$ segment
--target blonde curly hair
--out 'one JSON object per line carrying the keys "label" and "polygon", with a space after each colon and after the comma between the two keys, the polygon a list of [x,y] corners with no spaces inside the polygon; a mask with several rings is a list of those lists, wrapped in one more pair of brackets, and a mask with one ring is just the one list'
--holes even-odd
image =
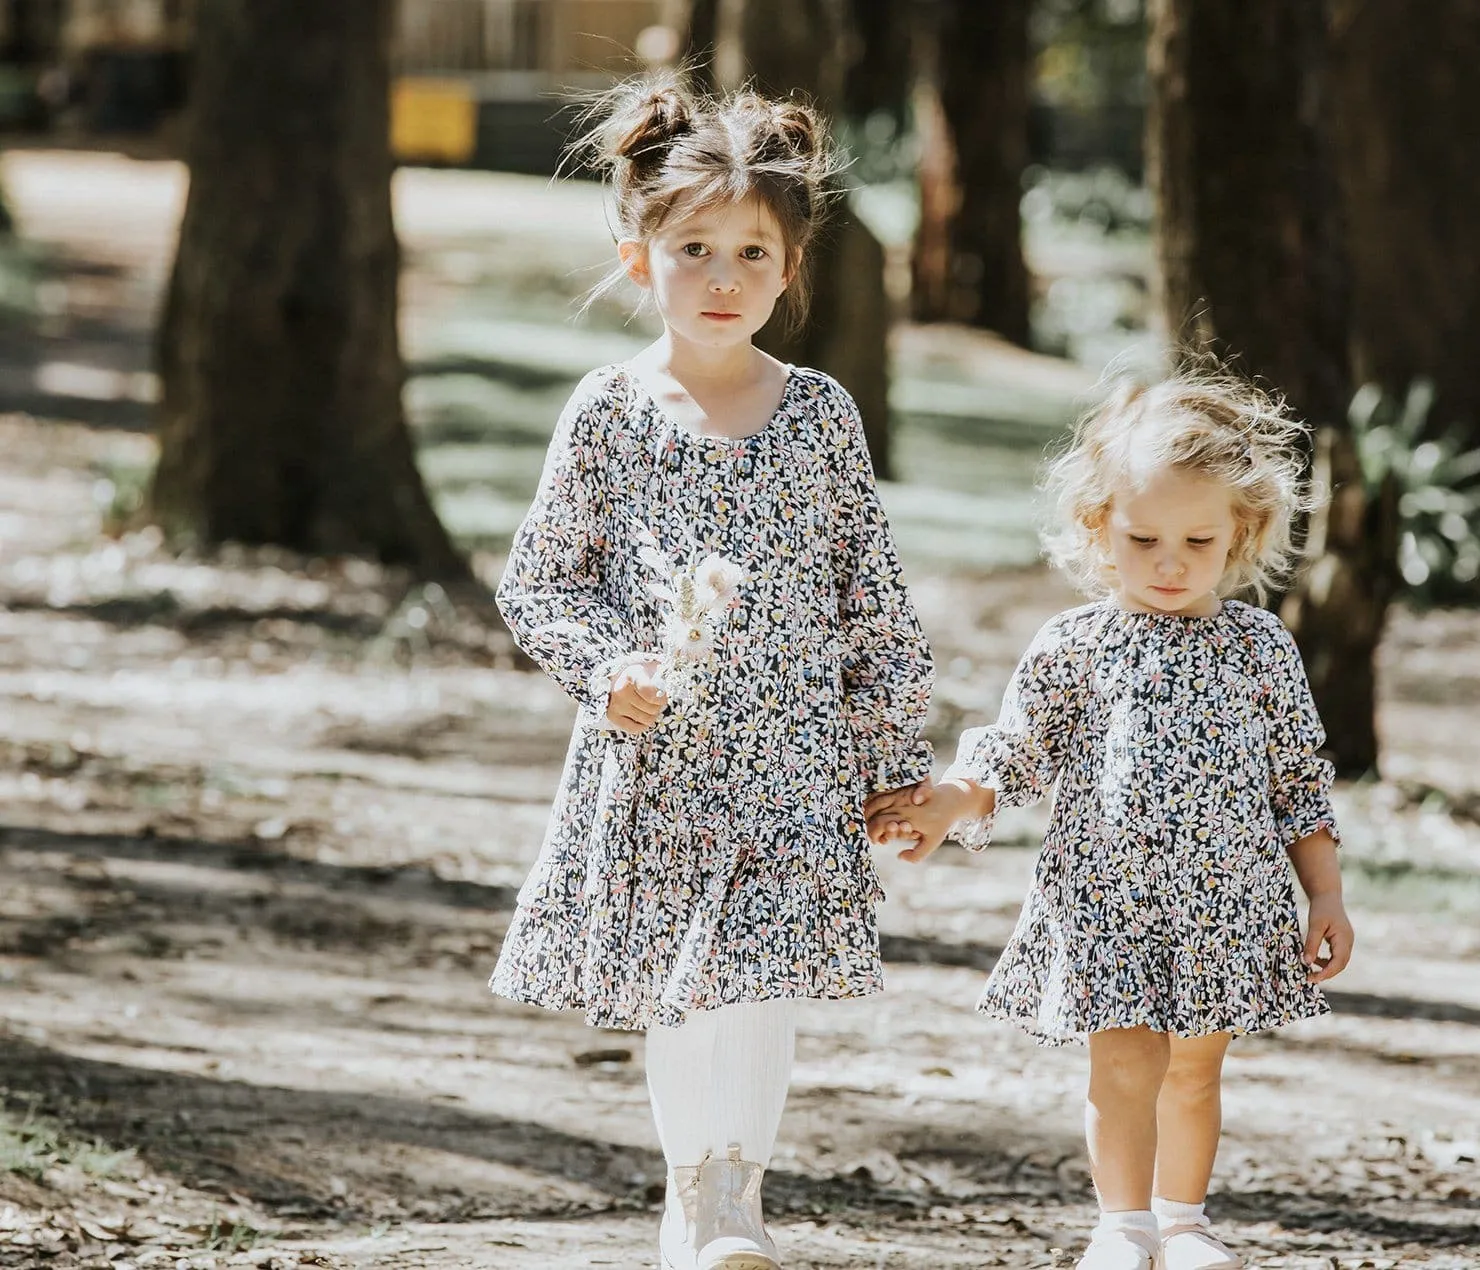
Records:
{"label": "blonde curly hair", "polygon": [[1292,572],[1299,555],[1294,536],[1298,520],[1320,503],[1306,479],[1309,428],[1290,414],[1283,399],[1199,355],[1185,367],[1150,385],[1127,378],[1114,379],[1098,403],[1079,420],[1067,448],[1049,464],[1043,488],[1055,499],[1057,527],[1043,536],[1050,559],[1091,594],[1112,592],[1116,573],[1102,534],[1116,494],[1141,487],[1154,473],[1173,468],[1223,483],[1232,491],[1237,527],[1219,593],[1251,592],[1261,601]]}

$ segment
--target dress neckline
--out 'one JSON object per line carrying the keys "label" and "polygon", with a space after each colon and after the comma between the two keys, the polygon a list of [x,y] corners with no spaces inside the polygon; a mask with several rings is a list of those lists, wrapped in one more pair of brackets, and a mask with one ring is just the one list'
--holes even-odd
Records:
{"label": "dress neckline", "polygon": [[1209,623],[1218,621],[1229,614],[1232,601],[1221,598],[1219,608],[1211,614],[1192,614],[1160,612],[1127,608],[1118,603],[1113,597],[1106,597],[1100,602],[1111,613],[1134,619],[1140,618],[1155,621],[1164,621],[1190,624],[1195,623]]}
{"label": "dress neckline", "polygon": [[755,431],[739,436],[699,433],[683,426],[660,404],[642,378],[627,361],[618,364],[623,374],[647,402],[653,412],[661,418],[675,434],[696,442],[719,447],[743,447],[773,431],[788,405],[794,384],[799,378],[796,365],[785,362],[785,377],[777,403],[767,420]]}

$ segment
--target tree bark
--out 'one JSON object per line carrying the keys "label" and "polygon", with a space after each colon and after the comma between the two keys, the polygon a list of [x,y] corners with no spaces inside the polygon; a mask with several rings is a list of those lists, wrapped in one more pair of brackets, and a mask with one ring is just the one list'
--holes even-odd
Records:
{"label": "tree bark", "polygon": [[922,184],[922,207],[913,265],[912,309],[917,320],[959,322],[993,330],[1020,346],[1029,342],[1029,281],[1021,243],[1021,179],[1028,162],[1029,75],[1029,0],[945,0],[936,7],[924,82]]}
{"label": "tree bark", "polygon": [[1437,426],[1461,421],[1473,446],[1480,446],[1480,378],[1474,371],[1475,351],[1480,348],[1480,180],[1472,124],[1480,115],[1480,7],[1472,0],[1431,0],[1420,18],[1402,0],[1334,0],[1333,28],[1339,125],[1337,135],[1353,269],[1353,327],[1357,376],[1400,396],[1417,376],[1433,379],[1437,395],[1432,420]]}
{"label": "tree bark", "polygon": [[392,0],[202,0],[197,11],[190,123],[186,146],[190,188],[157,345],[163,390],[159,422],[161,457],[150,495],[151,512],[176,541],[272,543],[315,554],[362,554],[456,581],[467,568],[438,521],[416,467],[401,402],[404,370],[396,332],[399,252],[391,214],[388,113]]}
{"label": "tree bark", "polygon": [[1318,556],[1283,610],[1297,637],[1329,736],[1329,750],[1341,773],[1354,774],[1376,767],[1377,751],[1373,662],[1395,576],[1391,500],[1367,497],[1345,417],[1352,387],[1347,327],[1347,271],[1330,134],[1329,54],[1325,0],[1153,0],[1149,59],[1148,172],[1157,203],[1160,306],[1170,333],[1191,344],[1238,356],[1241,369],[1282,390],[1295,410],[1319,429],[1318,453],[1335,495],[1310,527],[1309,546]]}
{"label": "tree bark", "polygon": [[[875,472],[882,478],[890,476],[887,336],[890,320],[882,245],[840,197],[809,253],[813,282],[811,315],[799,332],[787,333],[774,321],[762,331],[759,343],[782,360],[822,369],[837,378],[858,403]],[[732,69],[717,87],[733,91],[742,79],[752,78],[758,90],[772,96],[802,95],[830,118],[839,112],[854,34],[848,0],[718,0],[716,23],[721,45],[716,51],[715,67]],[[734,48],[723,47],[727,32],[737,42]]]}

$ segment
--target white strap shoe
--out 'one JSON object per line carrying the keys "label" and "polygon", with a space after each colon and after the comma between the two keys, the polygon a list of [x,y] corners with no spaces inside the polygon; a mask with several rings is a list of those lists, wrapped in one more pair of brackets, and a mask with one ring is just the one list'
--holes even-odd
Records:
{"label": "white strap shoe", "polygon": [[1163,1270],[1160,1241],[1147,1231],[1124,1227],[1098,1227],[1092,1236],[1090,1244],[1077,1264],[1076,1270]]}
{"label": "white strap shoe", "polygon": [[1175,1224],[1162,1228],[1162,1239],[1165,1270],[1243,1270],[1244,1262],[1211,1233],[1206,1221],[1197,1223]]}

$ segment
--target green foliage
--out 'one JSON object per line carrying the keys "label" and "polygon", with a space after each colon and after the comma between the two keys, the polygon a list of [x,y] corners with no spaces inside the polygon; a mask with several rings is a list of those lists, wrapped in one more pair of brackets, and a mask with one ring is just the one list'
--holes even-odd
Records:
{"label": "green foliage", "polygon": [[42,1183],[49,1169],[69,1166],[91,1175],[105,1177],[127,1172],[136,1159],[133,1150],[115,1150],[98,1141],[86,1142],[69,1137],[59,1125],[28,1110],[19,1121],[6,1111],[0,1110],[0,1170]]}
{"label": "green foliage", "polygon": [[1398,493],[1400,571],[1410,597],[1424,604],[1480,602],[1480,450],[1457,424],[1440,430],[1429,422],[1435,399],[1433,384],[1417,379],[1400,400],[1375,385],[1366,385],[1354,396],[1349,413],[1366,484],[1374,491],[1389,477],[1395,482]]}
{"label": "green foliage", "polygon": [[1063,108],[1091,112],[1115,104],[1140,104],[1145,94],[1146,6],[1144,0],[1036,0],[1032,20],[1033,43],[1038,51],[1035,91],[1041,100]]}
{"label": "green foliage", "polygon": [[238,1221],[224,1222],[219,1218],[213,1218],[204,1240],[204,1249],[214,1252],[234,1253],[251,1251],[264,1236],[264,1232],[246,1223]]}

